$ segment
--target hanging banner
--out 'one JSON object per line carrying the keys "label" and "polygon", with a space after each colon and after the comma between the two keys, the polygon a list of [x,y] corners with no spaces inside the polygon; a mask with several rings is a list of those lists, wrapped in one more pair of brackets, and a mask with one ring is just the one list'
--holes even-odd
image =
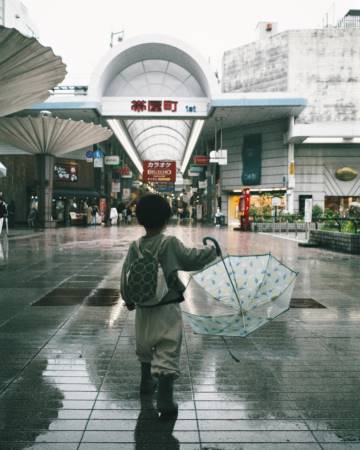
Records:
{"label": "hanging banner", "polygon": [[244,185],[257,185],[261,184],[261,164],[262,142],[262,138],[261,134],[253,134],[249,135],[244,135],[244,142],[242,152],[242,165],[243,163],[242,181]]}
{"label": "hanging banner", "polygon": [[94,161],[94,168],[102,168],[104,166],[103,162],[103,158],[95,158]]}
{"label": "hanging banner", "polygon": [[103,222],[106,214],[106,210],[107,206],[106,198],[100,198],[99,203],[99,209],[100,215],[102,219]]}
{"label": "hanging banner", "polygon": [[117,193],[121,192],[120,191],[121,185],[120,187],[120,182],[116,181],[112,181],[112,192]]}
{"label": "hanging banner", "polygon": [[122,199],[125,201],[130,200],[131,194],[131,190],[128,188],[124,188],[122,192]]}
{"label": "hanging banner", "polygon": [[198,187],[201,189],[206,189],[207,187],[207,182],[206,180],[204,181],[199,181],[198,183]]}
{"label": "hanging banner", "polygon": [[158,192],[174,192],[175,190],[175,184],[173,183],[158,183],[154,185],[155,190]]}
{"label": "hanging banner", "polygon": [[199,166],[205,166],[209,164],[209,157],[205,155],[197,155],[193,157],[194,164],[195,164]]}
{"label": "hanging banner", "polygon": [[192,172],[203,173],[204,171],[204,166],[192,165],[190,165],[190,169],[188,169]]}
{"label": "hanging banner", "polygon": [[176,180],[176,161],[151,161],[145,160],[143,163],[143,181],[146,182],[156,182],[154,183],[169,182],[174,183]]}
{"label": "hanging banner", "polygon": [[85,159],[86,157],[86,162],[91,163],[93,162],[93,151],[91,150],[87,151],[86,150]]}
{"label": "hanging banner", "polygon": [[112,155],[108,156],[105,156],[104,161],[105,165],[118,165],[120,161],[120,159],[118,155]]}
{"label": "hanging banner", "polygon": [[200,173],[191,171],[189,169],[188,174],[188,176],[191,177],[197,177],[201,174]]}
{"label": "hanging banner", "polygon": [[220,165],[227,165],[228,150],[222,149],[221,150],[215,151],[215,150],[210,152],[210,163],[216,163]]}

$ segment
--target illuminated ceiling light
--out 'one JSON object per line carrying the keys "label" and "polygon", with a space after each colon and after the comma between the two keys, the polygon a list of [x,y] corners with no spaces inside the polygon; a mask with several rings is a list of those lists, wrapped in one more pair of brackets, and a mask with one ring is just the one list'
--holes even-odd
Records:
{"label": "illuminated ceiling light", "polygon": [[133,145],[130,140],[124,127],[119,120],[115,119],[108,119],[107,121],[109,125],[113,131],[115,135],[124,148],[126,152],[139,172],[142,173],[143,169],[143,165]]}
{"label": "illuminated ceiling light", "polygon": [[201,133],[203,127],[206,121],[202,120],[195,120],[191,132],[185,152],[181,167],[181,172],[184,173],[186,169],[190,159],[195,146]]}

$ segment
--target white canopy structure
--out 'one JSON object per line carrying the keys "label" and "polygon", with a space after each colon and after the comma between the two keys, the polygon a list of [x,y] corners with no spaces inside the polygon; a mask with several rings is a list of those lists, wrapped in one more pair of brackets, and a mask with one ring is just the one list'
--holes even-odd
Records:
{"label": "white canopy structure", "polygon": [[66,75],[66,67],[60,56],[55,56],[51,48],[42,46],[35,38],[25,36],[15,29],[10,29],[0,25],[0,117],[8,115],[42,101],[46,100],[49,96],[49,90],[63,81]]}
{"label": "white canopy structure", "polygon": [[112,135],[112,131],[105,127],[82,121],[74,121],[70,119],[62,119],[51,117],[18,117],[4,118],[0,119],[0,140],[25,151],[31,154],[50,154],[54,156],[60,156],[71,151],[91,145],[106,140]]}
{"label": "white canopy structure", "polygon": [[60,156],[64,154],[80,148],[106,140],[112,135],[112,131],[105,127],[82,121],[74,121],[70,119],[63,119],[46,116],[38,117],[18,117],[4,118],[0,119],[0,141],[4,142],[36,156],[37,161],[38,183],[39,211],[39,222],[46,227],[51,227],[55,225],[51,215],[54,160],[56,156]]}

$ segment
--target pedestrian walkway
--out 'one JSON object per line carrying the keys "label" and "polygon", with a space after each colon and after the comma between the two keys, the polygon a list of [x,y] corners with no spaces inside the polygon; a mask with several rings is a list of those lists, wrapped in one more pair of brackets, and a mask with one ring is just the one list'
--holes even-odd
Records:
{"label": "pedestrian walkway", "polygon": [[231,358],[223,340],[217,337],[195,335],[186,325],[181,362],[182,374],[176,385],[176,396],[179,403],[179,415],[176,421],[160,422],[150,399],[140,401],[138,394],[139,366],[134,355],[134,314],[122,306],[118,291],[121,266],[130,241],[139,236],[142,231],[138,226],[89,229],[77,228],[46,230],[40,238],[10,241],[7,259],[2,262],[0,274],[0,449],[85,450],[206,450],[316,450],[360,449],[360,281],[359,277],[360,257],[310,248],[299,248],[297,243],[254,233],[241,233],[226,229],[184,226],[170,227],[168,232],[176,235],[189,245],[201,245],[202,236],[213,235],[231,254],[257,254],[270,251],[287,265],[300,272],[293,296],[298,299],[314,299],[326,308],[293,308],[245,339],[227,337],[226,344],[241,362]]}
{"label": "pedestrian walkway", "polygon": [[9,240],[22,239],[26,239],[41,236],[43,232],[43,231],[38,229],[24,228],[10,228],[8,234],[7,234],[3,228],[2,238],[6,238],[6,236]]}
{"label": "pedestrian walkway", "polygon": [[258,234],[261,234],[281,239],[283,239],[298,242],[307,242],[307,238],[306,233],[302,232],[296,233],[268,233],[262,232]]}

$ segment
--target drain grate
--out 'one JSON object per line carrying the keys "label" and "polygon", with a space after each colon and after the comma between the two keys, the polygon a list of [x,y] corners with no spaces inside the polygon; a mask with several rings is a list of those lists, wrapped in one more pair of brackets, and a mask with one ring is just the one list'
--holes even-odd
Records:
{"label": "drain grate", "polygon": [[91,290],[90,288],[56,288],[47,294],[36,302],[31,305],[34,306],[67,306],[76,305],[82,303],[85,298],[90,294]]}
{"label": "drain grate", "polygon": [[118,289],[114,289],[70,288],[56,288],[37,301],[32,304],[32,306],[68,306],[77,305],[83,303],[87,306],[112,306],[118,303],[120,299],[120,293]]}
{"label": "drain grate", "polygon": [[120,291],[117,289],[108,289],[102,288],[104,289],[94,289],[91,293],[86,299],[84,304],[87,306],[112,306],[118,303],[120,299]]}
{"label": "drain grate", "polygon": [[318,309],[323,308],[327,308],[312,298],[291,298],[290,308],[309,308],[313,309],[318,308]]}

